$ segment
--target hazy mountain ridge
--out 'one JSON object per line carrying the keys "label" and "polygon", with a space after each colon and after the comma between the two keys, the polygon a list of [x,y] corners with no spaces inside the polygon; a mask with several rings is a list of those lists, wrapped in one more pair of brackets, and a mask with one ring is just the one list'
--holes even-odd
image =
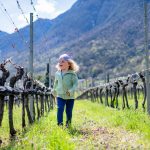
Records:
{"label": "hazy mountain ridge", "polygon": [[6,33],[8,32],[4,32],[0,30],[0,39],[10,34]]}
{"label": "hazy mountain ridge", "polygon": [[[8,52],[16,50],[18,51],[27,50],[29,49],[30,29],[29,25],[25,27],[20,29],[18,33],[17,31],[17,29],[14,33],[5,35],[6,36],[2,36],[4,37],[0,39],[0,48],[2,51],[4,53],[8,51]],[[43,38],[43,34],[45,34],[50,27],[51,25],[51,21],[48,19],[40,19],[34,22],[34,31],[33,29],[34,35],[34,43],[37,44],[35,43],[39,41]]]}

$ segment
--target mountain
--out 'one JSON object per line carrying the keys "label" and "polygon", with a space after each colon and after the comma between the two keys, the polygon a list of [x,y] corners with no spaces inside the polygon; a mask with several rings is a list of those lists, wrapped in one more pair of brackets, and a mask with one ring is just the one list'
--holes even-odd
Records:
{"label": "mountain", "polygon": [[[0,49],[4,52],[8,51],[8,52],[16,50],[19,51],[25,50],[29,49],[30,32],[30,28],[29,25],[25,27],[20,29],[19,31],[18,29],[19,33],[18,31],[17,33],[17,29],[13,29],[16,31],[14,33],[5,35],[3,33],[3,37],[4,38],[0,39]],[[43,38],[43,36],[47,31],[51,25],[51,21],[48,19],[39,19],[35,21],[33,27],[34,25],[34,31],[33,29],[34,35],[34,40],[35,44]]]}
{"label": "mountain", "polygon": [[0,31],[0,39],[8,35],[9,35],[9,34],[3,31]]}
{"label": "mountain", "polygon": [[[75,60],[79,63],[81,69],[79,75],[80,78],[86,78],[90,76],[94,77],[98,77],[102,78],[108,73],[113,77],[123,75],[144,69],[144,26],[143,22],[144,18],[144,11],[143,2],[139,0],[78,0],[70,9],[56,18],[52,20],[47,20],[43,19],[37,20],[34,24],[34,30],[35,38],[34,36],[35,60],[35,71],[39,73],[45,71],[46,63],[51,55],[53,67],[54,65],[55,67],[57,56],[65,52],[71,54]],[[18,33],[14,33],[6,36],[0,41],[0,49],[4,49],[6,58],[11,55],[17,55],[16,61],[27,65],[28,53],[27,49],[30,48],[24,45],[20,38],[18,41]],[[29,26],[28,26],[18,30],[23,36],[25,41],[29,42]],[[16,43],[16,47],[18,47],[19,55],[17,51],[15,54],[11,45],[10,47],[10,43]]]}
{"label": "mountain", "polygon": [[[94,77],[104,74],[105,76],[106,72],[110,73],[113,77],[126,74],[131,73],[142,70],[144,67],[143,54],[144,46],[143,17],[143,2],[135,0],[130,0],[125,1],[121,0],[112,0],[106,1],[108,0],[92,1],[89,0],[85,1],[77,1],[76,7],[78,3],[78,8],[82,8],[86,6],[86,13],[92,15],[90,7],[94,9],[96,13],[95,17],[90,17],[96,20],[93,28],[87,32],[83,34],[76,41],[74,40],[71,45],[67,44],[64,49],[67,47],[67,49],[71,50],[82,67],[82,76],[85,77],[90,74]],[[95,3],[98,8],[99,12],[95,10]],[[78,15],[81,15],[83,11],[77,11],[81,13]],[[78,51],[78,54],[73,53],[73,51],[76,52]],[[93,21],[88,19],[87,21],[91,22]],[[84,22],[82,26],[87,23]],[[84,10],[83,8],[79,10]],[[77,25],[80,21],[76,23]]]}
{"label": "mountain", "polygon": [[[106,73],[110,73],[113,77],[139,71],[144,68],[143,52],[144,48],[144,27],[143,23],[144,17],[143,2],[139,0],[82,0],[78,0],[72,7],[70,10],[55,19],[55,24],[51,26],[48,35],[50,40],[49,44],[52,48],[57,46],[55,51],[59,51],[71,53],[76,60],[78,61],[80,66],[82,66],[80,75],[85,78],[90,75],[94,77],[101,75],[105,76]],[[52,36],[57,38],[57,40],[50,39]]]}

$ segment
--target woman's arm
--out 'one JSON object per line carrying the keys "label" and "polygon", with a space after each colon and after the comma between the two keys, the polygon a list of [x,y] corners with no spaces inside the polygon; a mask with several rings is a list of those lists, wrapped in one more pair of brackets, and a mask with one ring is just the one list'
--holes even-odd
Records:
{"label": "woman's arm", "polygon": [[69,92],[73,92],[77,89],[78,85],[78,79],[77,75],[73,75],[72,80],[73,85],[71,89],[69,89]]}

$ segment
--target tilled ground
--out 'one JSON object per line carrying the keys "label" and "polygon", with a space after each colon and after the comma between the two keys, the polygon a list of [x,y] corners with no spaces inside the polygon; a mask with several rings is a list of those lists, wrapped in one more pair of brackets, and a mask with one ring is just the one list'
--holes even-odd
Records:
{"label": "tilled ground", "polygon": [[150,148],[147,144],[147,147],[146,147],[140,142],[141,138],[139,135],[130,132],[120,128],[121,129],[113,128],[113,129],[99,126],[95,123],[91,121],[91,123],[87,123],[90,125],[88,126],[84,126],[77,132],[79,132],[81,136],[77,138],[74,138],[73,141],[78,143],[76,149],[81,150],[102,150],[100,149],[109,150],[144,150],[142,149],[146,150],[150,149]]}

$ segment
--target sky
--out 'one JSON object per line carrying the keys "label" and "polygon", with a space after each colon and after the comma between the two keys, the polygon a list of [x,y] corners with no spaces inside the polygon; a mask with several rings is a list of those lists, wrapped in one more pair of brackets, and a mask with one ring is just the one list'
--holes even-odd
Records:
{"label": "sky", "polygon": [[[4,0],[0,0],[0,31],[3,31],[9,33],[13,33],[15,30],[15,26],[19,29],[27,25],[26,17],[29,22],[30,14],[31,11],[34,15],[34,21],[37,19],[36,14],[40,18],[54,19],[55,18],[60,14],[66,11],[71,8],[71,6],[78,0]],[[18,8],[17,1],[20,3],[21,9],[20,9]],[[31,2],[33,2],[36,12],[33,9]],[[23,15],[21,11],[21,10],[22,8],[23,13]],[[14,26],[12,22],[14,22],[15,25]],[[7,11],[7,13],[5,12]],[[6,11],[5,10],[6,8]],[[8,17],[9,16],[11,17]]]}

